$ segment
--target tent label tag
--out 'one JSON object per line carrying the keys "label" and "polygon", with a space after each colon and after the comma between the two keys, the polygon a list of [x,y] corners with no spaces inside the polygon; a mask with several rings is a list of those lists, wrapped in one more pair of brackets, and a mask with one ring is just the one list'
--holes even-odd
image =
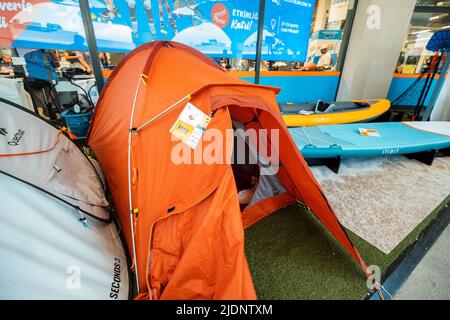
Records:
{"label": "tent label tag", "polygon": [[188,145],[190,148],[195,149],[202,136],[208,125],[211,119],[208,115],[204,113],[194,105],[188,102],[178,118],[175,123],[170,130],[170,133]]}

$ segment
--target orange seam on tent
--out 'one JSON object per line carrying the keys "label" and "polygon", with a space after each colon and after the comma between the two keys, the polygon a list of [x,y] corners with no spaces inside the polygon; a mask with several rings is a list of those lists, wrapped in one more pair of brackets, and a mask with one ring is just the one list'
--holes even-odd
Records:
{"label": "orange seam on tent", "polygon": [[0,154],[0,157],[9,157],[20,156],[24,156],[40,154],[48,152],[52,150],[56,145],[59,140],[59,137],[62,132],[63,131],[59,130],[57,135],[55,139],[55,140],[50,148],[43,150],[36,151],[30,152],[19,153],[9,154]]}
{"label": "orange seam on tent", "polygon": [[65,132],[66,132],[71,140],[74,140],[79,138],[67,128],[66,127],[62,127],[60,130],[60,131]]}
{"label": "orange seam on tent", "polygon": [[[287,192],[267,198],[243,210],[242,213],[243,227],[245,229],[251,226],[276,211],[280,209],[288,206],[294,204],[297,200],[288,192]],[[270,210],[265,210],[268,206]]]}

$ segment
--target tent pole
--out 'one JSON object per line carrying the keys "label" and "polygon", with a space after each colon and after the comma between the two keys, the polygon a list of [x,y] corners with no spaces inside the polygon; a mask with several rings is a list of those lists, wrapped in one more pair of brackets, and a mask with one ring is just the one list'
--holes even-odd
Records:
{"label": "tent pole", "polygon": [[141,130],[151,123],[159,118],[163,115],[177,106],[181,103],[185,101],[189,101],[191,99],[191,95],[189,94],[178,101],[176,102],[172,105],[165,109],[157,115],[152,118],[143,124],[136,128],[131,128],[132,131],[137,132]]}
{"label": "tent pole", "polygon": [[436,103],[440,92],[444,83],[445,78],[448,72],[448,70],[450,66],[450,55],[449,53],[445,54],[446,60],[441,70],[440,76],[434,90],[429,103],[427,107],[424,115],[422,121],[429,121],[431,114]]}
{"label": "tent pole", "polygon": [[101,62],[100,62],[98,49],[90,11],[88,0],[79,0],[80,9],[82,16],[83,23],[86,39],[88,46],[96,83],[97,88],[99,95],[104,85],[104,80],[101,68]]}
{"label": "tent pole", "polygon": [[255,63],[255,76],[254,83],[259,85],[260,81],[260,66],[261,62],[262,44],[263,40],[264,24],[265,4],[265,0],[260,0],[259,3],[258,27],[257,36],[257,43]]}
{"label": "tent pole", "polygon": [[133,127],[134,115],[136,103],[142,80],[142,75],[140,75],[135,94],[131,112],[129,128],[128,137],[128,145],[127,164],[128,174],[127,172],[128,182],[128,190],[130,217],[130,223],[132,246],[132,252],[133,256],[135,273],[137,294],[141,293],[140,292],[139,281],[138,267],[138,263],[136,253],[135,235],[134,224],[134,220],[135,208],[133,207],[132,196],[132,189],[131,166],[131,151],[132,135],[135,134],[132,129]]}

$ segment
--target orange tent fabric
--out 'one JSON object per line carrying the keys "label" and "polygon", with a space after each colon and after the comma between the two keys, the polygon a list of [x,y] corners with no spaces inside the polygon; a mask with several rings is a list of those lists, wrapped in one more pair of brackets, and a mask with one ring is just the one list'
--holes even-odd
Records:
{"label": "orange tent fabric", "polygon": [[[244,252],[244,225],[248,226],[278,209],[299,200],[306,204],[355,260],[366,270],[366,266],[337,219],[318,184],[291,138],[278,110],[276,99],[277,88],[253,85],[229,75],[210,59],[192,48],[175,42],[159,41],[143,45],[127,55],[115,69],[101,94],[88,137],[88,142],[94,151],[106,176],[119,216],[128,246],[132,253],[133,241],[130,229],[134,227],[136,254],[134,261],[137,268],[140,293],[137,298],[154,299],[255,299],[256,295]],[[277,150],[281,165],[276,175],[286,189],[285,193],[264,200],[241,212],[233,171],[230,164],[176,164],[171,159],[171,153],[178,142],[169,131],[186,104],[187,100],[212,118],[206,130],[215,129],[226,135],[226,130],[232,128],[232,120],[237,120],[249,127],[279,131],[279,146]],[[161,116],[139,131],[133,130],[156,116],[162,112]],[[230,146],[223,142],[223,158],[231,154]],[[199,144],[204,151],[212,142],[202,139]],[[184,97],[187,99],[168,111],[163,111]],[[130,213],[133,218],[133,226],[130,222]]]}

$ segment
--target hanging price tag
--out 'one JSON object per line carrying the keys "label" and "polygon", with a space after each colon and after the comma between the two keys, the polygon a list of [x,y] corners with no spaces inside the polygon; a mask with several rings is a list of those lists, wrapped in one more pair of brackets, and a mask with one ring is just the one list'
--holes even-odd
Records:
{"label": "hanging price tag", "polygon": [[170,130],[171,134],[172,134],[193,149],[195,149],[209,123],[211,118],[196,107],[192,103],[187,103],[177,120]]}

